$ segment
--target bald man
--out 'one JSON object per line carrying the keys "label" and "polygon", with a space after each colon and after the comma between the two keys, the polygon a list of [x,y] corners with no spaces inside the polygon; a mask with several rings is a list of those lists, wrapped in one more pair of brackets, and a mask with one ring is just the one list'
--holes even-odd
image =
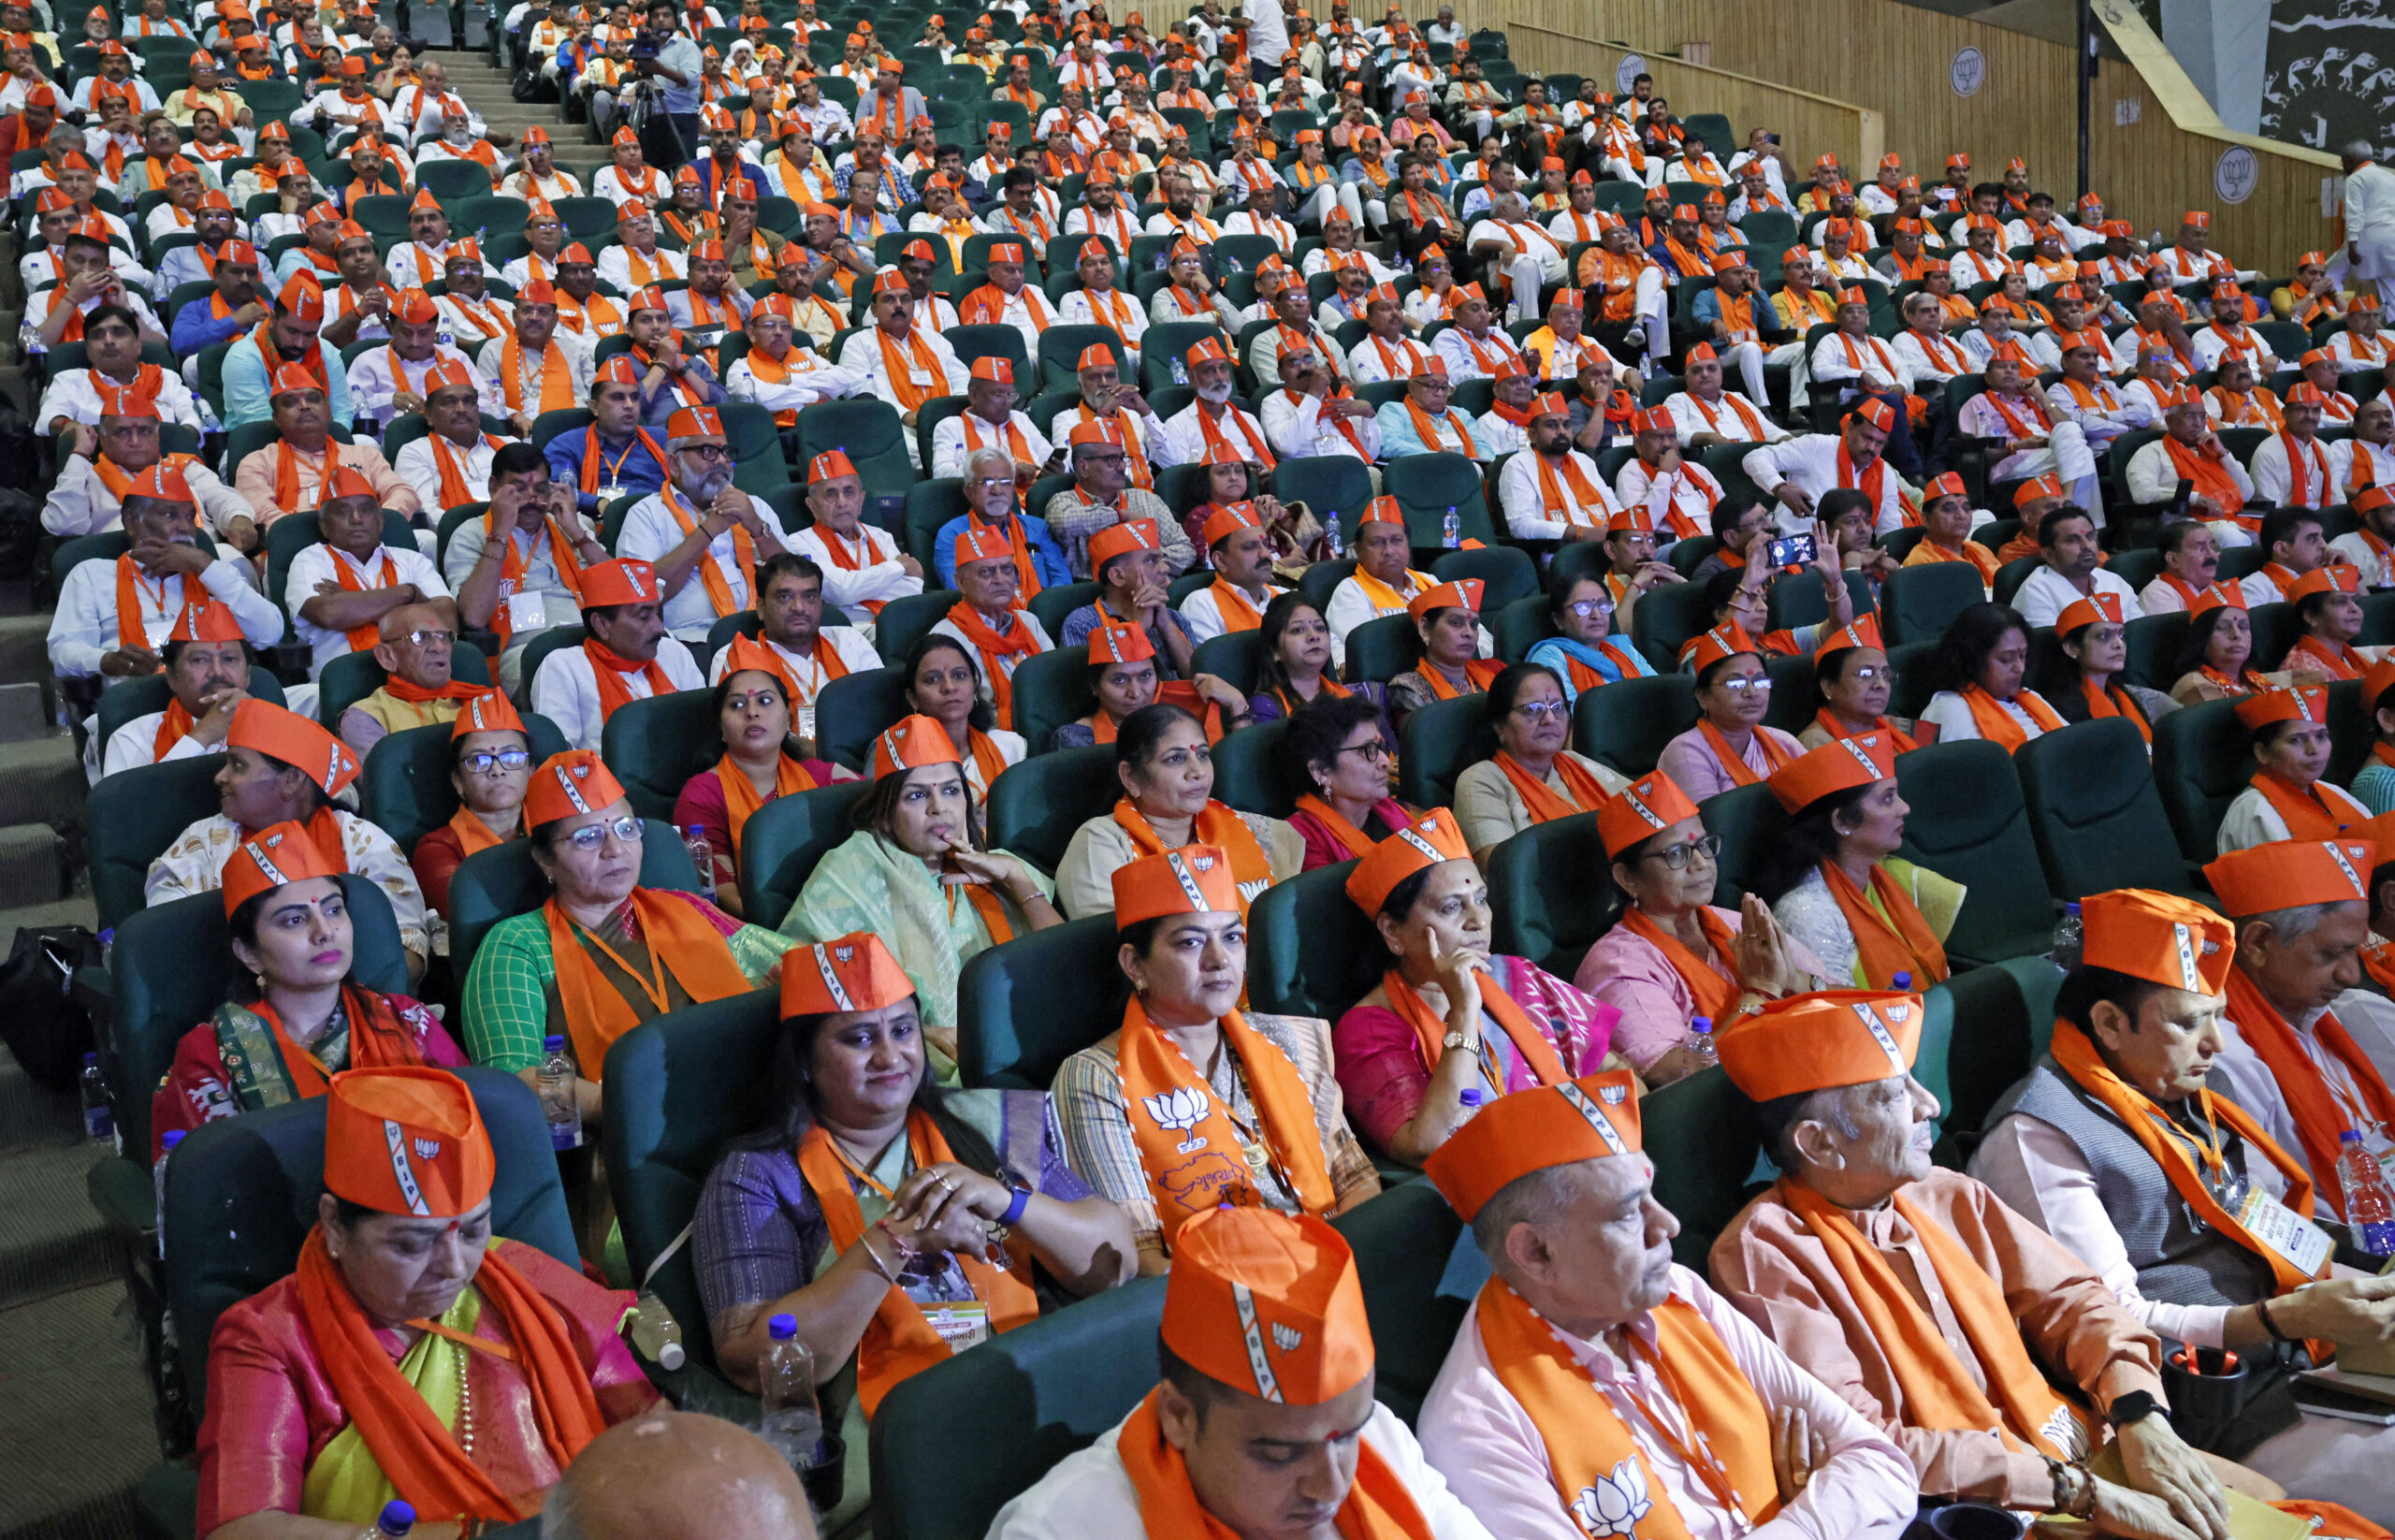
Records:
{"label": "bald man", "polygon": [[817,1533],[806,1496],[791,1467],[759,1434],[704,1414],[662,1411],[619,1424],[590,1442],[548,1492],[541,1517],[541,1540],[815,1540]]}

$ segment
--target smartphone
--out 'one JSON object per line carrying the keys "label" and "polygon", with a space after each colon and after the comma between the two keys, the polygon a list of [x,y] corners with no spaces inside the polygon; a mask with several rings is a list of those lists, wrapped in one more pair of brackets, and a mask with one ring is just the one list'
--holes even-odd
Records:
{"label": "smartphone", "polygon": [[1817,548],[1814,537],[1807,532],[1776,538],[1768,544],[1767,563],[1773,569],[1813,565],[1817,559]]}
{"label": "smartphone", "polygon": [[2170,521],[2186,517],[2191,499],[2194,494],[2195,485],[2192,480],[2181,480],[2175,487],[2168,516]]}

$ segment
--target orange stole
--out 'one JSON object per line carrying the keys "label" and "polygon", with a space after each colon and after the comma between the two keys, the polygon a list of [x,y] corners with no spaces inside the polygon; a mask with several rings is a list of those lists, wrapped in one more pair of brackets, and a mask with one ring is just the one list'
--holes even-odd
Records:
{"label": "orange stole", "polygon": [[669,972],[694,1004],[748,992],[752,986],[733,958],[725,939],[704,915],[685,899],[636,888],[627,903],[650,958],[646,978],[593,932],[568,917],[553,896],[542,908],[553,953],[558,988],[579,1066],[588,1079],[602,1065],[608,1046],[643,1019],[599,968],[582,943],[585,937],[631,977],[659,1013],[669,1008],[664,976]]}

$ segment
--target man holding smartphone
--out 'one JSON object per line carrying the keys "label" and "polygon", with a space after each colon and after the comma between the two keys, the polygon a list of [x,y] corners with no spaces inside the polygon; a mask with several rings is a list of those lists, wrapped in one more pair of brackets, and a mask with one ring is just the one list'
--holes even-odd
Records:
{"label": "man holding smartphone", "polygon": [[670,151],[653,125],[643,147],[649,164],[669,172],[691,158],[692,148],[704,143],[699,114],[699,80],[703,70],[703,57],[696,40],[677,29],[678,12],[672,0],[656,0],[646,9],[646,27],[633,44],[631,62],[639,80],[658,86],[658,109],[670,124],[675,140]]}

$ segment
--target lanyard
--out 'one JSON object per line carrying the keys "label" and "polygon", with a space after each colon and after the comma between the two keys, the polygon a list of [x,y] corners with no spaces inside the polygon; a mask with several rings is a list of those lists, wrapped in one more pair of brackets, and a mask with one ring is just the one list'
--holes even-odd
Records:
{"label": "lanyard", "polygon": [[[1692,1446],[1681,1439],[1671,1421],[1660,1415],[1638,1391],[1633,1373],[1624,1376],[1619,1388],[1659,1437],[1691,1471],[1697,1475],[1742,1533],[1750,1529],[1737,1500],[1737,1494],[1726,1470],[1699,1434]],[[1657,1376],[1675,1403],[1685,1411],[1689,1401],[1677,1378],[1659,1356],[1652,1355],[1636,1335],[1625,1329],[1625,1359],[1633,1364],[1643,1359]]]}
{"label": "lanyard", "polygon": [[595,932],[568,916],[569,923],[627,975],[643,992],[660,1014],[668,1010],[664,966],[654,946],[649,948],[651,974],[646,975],[627,962]]}

